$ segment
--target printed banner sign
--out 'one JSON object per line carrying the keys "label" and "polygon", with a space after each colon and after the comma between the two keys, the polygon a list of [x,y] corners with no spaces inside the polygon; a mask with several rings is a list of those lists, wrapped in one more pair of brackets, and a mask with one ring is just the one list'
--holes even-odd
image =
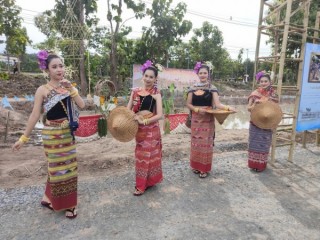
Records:
{"label": "printed banner sign", "polygon": [[316,44],[307,43],[306,48],[304,61],[303,72],[301,87],[301,96],[299,106],[298,116],[297,120],[296,131],[312,130],[316,129],[320,129],[320,45]]}
{"label": "printed banner sign", "polygon": [[[169,87],[172,83],[175,85],[177,91],[182,91],[186,88],[187,88],[191,86],[195,83],[200,81],[199,80],[197,74],[193,72],[193,70],[182,69],[168,68],[164,68],[163,71],[159,72],[158,77],[157,85],[159,89],[165,89]],[[142,76],[141,65],[139,65],[135,64],[134,66],[133,64],[133,83],[132,87],[142,87],[143,85],[142,80]]]}

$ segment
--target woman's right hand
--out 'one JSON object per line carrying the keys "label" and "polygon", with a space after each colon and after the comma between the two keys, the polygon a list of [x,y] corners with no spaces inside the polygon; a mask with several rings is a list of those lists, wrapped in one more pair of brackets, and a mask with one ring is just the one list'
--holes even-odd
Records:
{"label": "woman's right hand", "polygon": [[139,124],[144,124],[143,119],[144,118],[140,115],[135,115],[134,120],[138,121]]}
{"label": "woman's right hand", "polygon": [[16,151],[20,150],[20,149],[24,144],[24,143],[18,140],[19,141],[16,141],[14,145],[12,147],[12,151]]}

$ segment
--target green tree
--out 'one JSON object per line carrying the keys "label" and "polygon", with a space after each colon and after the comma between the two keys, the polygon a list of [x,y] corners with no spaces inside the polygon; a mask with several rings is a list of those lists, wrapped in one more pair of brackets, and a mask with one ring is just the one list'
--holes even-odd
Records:
{"label": "green tree", "polygon": [[10,72],[9,61],[9,57],[11,54],[16,55],[20,55],[25,53],[26,49],[26,45],[31,42],[27,34],[26,29],[21,26],[22,19],[19,15],[22,10],[16,5],[14,0],[0,0],[0,35],[5,35],[6,39],[6,45],[5,50],[7,55],[8,61],[8,72]]}
{"label": "green tree", "polygon": [[182,42],[181,41],[181,37],[182,37],[189,33],[192,27],[192,21],[184,20],[184,16],[186,12],[187,6],[185,3],[181,2],[174,8],[171,7],[172,0],[154,0],[152,4],[152,8],[147,8],[147,14],[151,19],[151,27],[143,27],[143,35],[139,43],[138,48],[140,48],[141,56],[140,62],[146,61],[145,57],[155,60],[160,63],[164,63],[168,66],[170,58],[170,52],[171,48]]}
{"label": "green tree", "polygon": [[170,48],[170,62],[169,67],[171,67],[183,69],[192,69],[194,64],[191,60],[189,52],[190,47],[189,44],[190,43],[182,42]]}
{"label": "green tree", "polygon": [[226,50],[223,47],[223,38],[222,33],[217,26],[214,26],[208,22],[204,22],[201,28],[197,29],[194,29],[194,35],[191,39],[189,43],[190,49],[190,54],[193,64],[197,61],[209,61],[213,64],[214,68],[214,74],[219,78],[226,74],[221,71],[223,69],[226,62],[230,57]]}
{"label": "green tree", "polygon": [[41,73],[40,70],[38,66],[38,62],[36,54],[24,54],[21,59],[21,63],[20,68],[21,66],[21,71],[26,72],[32,72],[32,73],[36,72]]}
{"label": "green tree", "polygon": [[125,3],[127,8],[133,10],[134,14],[134,17],[141,19],[144,15],[143,11],[145,10],[145,4],[140,1],[138,3],[134,3],[138,1],[128,0],[118,0],[118,4],[113,4],[108,0],[107,0],[108,6],[107,15],[107,19],[110,25],[108,34],[110,42],[109,41],[110,47],[109,57],[110,59],[110,74],[111,80],[115,82],[118,89],[121,85],[121,81],[119,78],[119,65],[118,46],[125,36],[129,34],[132,31],[131,28],[124,27],[122,28],[123,25],[127,19],[125,20],[122,19],[122,12],[123,2]]}
{"label": "green tree", "polygon": [[[62,24],[67,14],[68,6],[68,0],[56,0],[55,6],[53,10],[44,12],[40,15],[35,18],[35,23],[39,30],[43,33],[48,37],[46,41],[38,45],[39,48],[42,47],[51,49],[57,47],[57,40],[63,39],[68,36],[63,35],[65,32],[63,27],[66,27]],[[97,10],[97,0],[78,0],[75,1],[72,9],[81,27],[82,27],[82,31],[97,24],[98,20],[94,14]],[[78,62],[72,64],[79,66],[79,71],[81,86],[81,93],[85,95],[87,92],[87,83],[85,69],[85,48],[83,40],[79,47],[79,56],[81,56]],[[67,55],[73,55],[72,50],[65,48],[63,53]],[[68,45],[68,41],[64,41],[66,42],[62,42],[60,47]],[[76,38],[81,39],[80,35]]]}

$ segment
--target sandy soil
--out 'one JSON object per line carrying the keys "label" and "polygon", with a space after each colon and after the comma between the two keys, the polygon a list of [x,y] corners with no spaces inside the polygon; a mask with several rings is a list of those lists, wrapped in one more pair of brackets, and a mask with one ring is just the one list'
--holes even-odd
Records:
{"label": "sandy soil", "polygon": [[[121,172],[134,168],[134,152],[135,142],[121,143],[108,136],[108,137],[85,143],[78,143],[77,148],[78,154],[79,172],[80,180],[100,176],[108,175],[113,172]],[[17,152],[12,152],[8,145],[8,147],[0,149],[1,160],[0,173],[0,186],[7,188],[20,186],[33,185],[41,182],[45,182],[47,173],[46,161],[42,146],[27,145]],[[190,148],[190,134],[170,134],[168,135],[163,135],[163,151],[164,157],[171,157],[175,160],[179,160],[182,156],[186,158],[189,154]],[[238,143],[241,148],[237,150],[245,149],[248,135],[248,130],[221,130],[217,132],[216,143],[226,142],[233,143]],[[216,153],[221,153],[226,150],[216,147]]]}

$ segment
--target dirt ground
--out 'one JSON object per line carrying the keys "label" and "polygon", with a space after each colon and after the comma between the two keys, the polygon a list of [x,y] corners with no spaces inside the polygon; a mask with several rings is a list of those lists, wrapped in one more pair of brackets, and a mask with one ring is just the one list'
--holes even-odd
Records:
{"label": "dirt ground", "polygon": [[9,148],[0,148],[0,166],[1,170],[0,185],[0,224],[2,228],[0,239],[117,239],[148,240],[213,239],[217,240],[234,239],[262,240],[275,239],[279,240],[304,239],[318,240],[320,235],[320,149],[313,144],[309,144],[307,149],[302,149],[300,143],[296,147],[292,164],[287,161],[288,148],[278,148],[276,154],[277,160],[274,165],[269,164],[267,170],[261,173],[252,172],[247,167],[247,130],[222,130],[217,132],[214,150],[213,168],[207,179],[201,179],[189,170],[190,134],[172,134],[163,136],[163,159],[162,163],[164,178],[162,183],[147,191],[143,196],[137,197],[132,195],[134,187],[134,141],[127,143],[120,143],[109,137],[91,142],[78,144],[79,176],[78,201],[78,217],[71,221],[65,218],[63,213],[54,213],[40,206],[46,178],[46,162],[43,155],[42,146],[28,146],[13,154]]}
{"label": "dirt ground", "polygon": [[[121,143],[115,140],[109,134],[107,137],[94,141],[83,143],[78,143],[77,147],[79,168],[80,174],[80,179],[86,179],[94,177],[107,175],[113,172],[125,171],[134,167],[134,152],[135,142]],[[0,149],[1,156],[0,179],[0,187],[7,188],[21,186],[26,186],[36,184],[41,182],[45,182],[47,174],[46,160],[44,154],[42,146],[34,146],[30,144],[24,147],[19,152],[12,152],[9,143],[6,148]],[[187,156],[190,149],[190,134],[180,135],[170,134],[168,135],[163,135],[163,141],[164,157],[172,157],[175,161],[180,159],[182,154]],[[248,130],[227,130],[222,132],[217,131],[217,142],[235,142],[239,143],[239,150],[245,150],[248,134]],[[226,151],[222,149],[216,151]]]}
{"label": "dirt ground", "polygon": [[8,109],[0,109],[0,239],[133,239],[167,239],[171,240],[182,239],[251,239],[263,240],[274,239],[284,240],[299,239],[320,239],[320,149],[315,144],[314,134],[307,137],[307,150],[301,147],[302,134],[296,136],[297,144],[292,162],[288,162],[288,148],[284,147],[276,149],[276,160],[274,164],[269,163],[267,170],[261,173],[252,172],[247,167],[247,151],[248,129],[228,130],[217,127],[214,151],[213,169],[206,179],[201,179],[190,171],[189,163],[190,145],[190,134],[171,134],[162,136],[163,148],[163,163],[164,181],[140,197],[134,197],[132,193],[134,186],[134,152],[135,142],[121,143],[108,136],[99,140],[77,144],[79,179],[78,197],[79,201],[79,215],[73,222],[66,219],[62,213],[54,213],[42,208],[39,203],[42,197],[47,174],[47,165],[42,146],[28,144],[18,152],[12,152],[10,148],[12,144],[20,135],[24,129],[31,103],[19,102],[14,105],[15,112],[10,112],[9,133],[7,142],[3,143],[3,127]]}

